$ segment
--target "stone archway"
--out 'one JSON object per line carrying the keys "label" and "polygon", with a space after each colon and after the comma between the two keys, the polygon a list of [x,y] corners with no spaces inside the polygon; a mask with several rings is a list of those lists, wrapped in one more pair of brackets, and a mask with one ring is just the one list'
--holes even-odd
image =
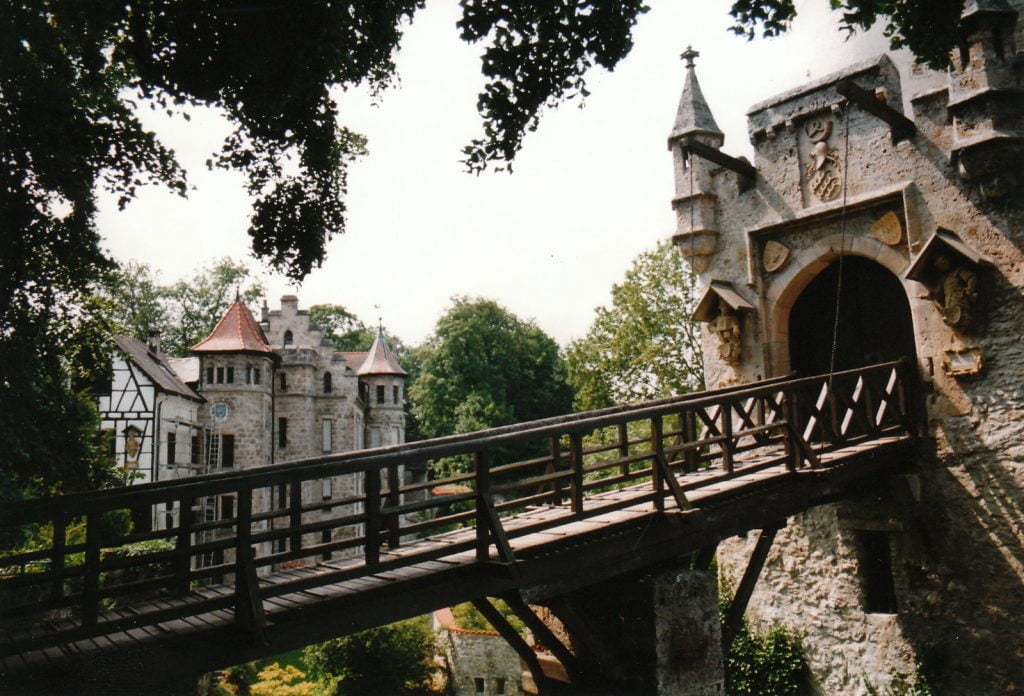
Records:
{"label": "stone archway", "polygon": [[873,260],[858,255],[843,258],[841,284],[839,259],[832,260],[810,280],[795,299],[788,314],[787,331],[790,369],[802,374],[817,374],[828,372],[832,363],[837,291],[839,295],[838,333],[835,338],[835,370],[842,370],[907,357],[914,357],[916,353],[914,332],[910,304],[902,283],[891,271]]}

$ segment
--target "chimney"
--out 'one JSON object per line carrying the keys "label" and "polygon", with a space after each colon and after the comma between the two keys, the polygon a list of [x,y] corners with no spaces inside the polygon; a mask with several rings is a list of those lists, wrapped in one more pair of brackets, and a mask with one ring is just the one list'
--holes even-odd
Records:
{"label": "chimney", "polygon": [[159,330],[149,330],[148,334],[147,343],[148,350],[155,355],[159,353],[161,338],[161,334]]}

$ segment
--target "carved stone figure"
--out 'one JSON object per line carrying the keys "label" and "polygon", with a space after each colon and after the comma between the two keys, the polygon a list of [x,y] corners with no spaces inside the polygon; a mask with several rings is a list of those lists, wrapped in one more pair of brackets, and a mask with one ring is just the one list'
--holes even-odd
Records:
{"label": "carved stone figure", "polygon": [[963,330],[969,327],[973,320],[973,310],[977,300],[977,277],[975,273],[963,267],[954,266],[946,256],[937,256],[934,262],[934,267],[941,275],[936,301],[941,310],[944,322],[957,330]]}
{"label": "carved stone figure", "polygon": [[728,306],[722,304],[719,315],[709,324],[709,328],[717,337],[717,353],[719,358],[727,364],[734,366],[739,364],[741,356],[741,329],[739,319]]}
{"label": "carved stone figure", "polygon": [[138,457],[140,449],[139,436],[139,431],[133,427],[128,427],[125,432],[125,442],[126,464],[126,468],[137,468],[138,464]]}
{"label": "carved stone figure", "polygon": [[819,120],[815,119],[805,122],[804,131],[808,139],[814,145],[808,154],[810,161],[805,171],[805,176],[808,188],[820,200],[825,202],[835,199],[841,190],[842,181],[839,166],[839,156],[833,152],[828,143],[828,139],[832,131],[832,122],[828,120]]}

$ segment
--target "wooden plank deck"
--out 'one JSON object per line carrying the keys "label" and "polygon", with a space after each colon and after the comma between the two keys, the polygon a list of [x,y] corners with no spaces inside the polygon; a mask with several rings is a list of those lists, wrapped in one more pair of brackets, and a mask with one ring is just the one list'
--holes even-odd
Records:
{"label": "wooden plank deck", "polygon": [[[719,470],[707,470],[675,476],[694,510],[680,511],[671,494],[664,498],[664,512],[658,512],[650,499],[650,482],[597,493],[585,498],[583,511],[592,515],[576,520],[569,504],[534,506],[501,521],[516,563],[501,563],[492,545],[488,564],[479,562],[470,544],[477,537],[475,528],[460,529],[380,550],[380,568],[366,568],[361,557],[277,570],[259,578],[261,604],[271,632],[364,600],[399,602],[413,587],[429,596],[431,587],[474,572],[491,582],[470,582],[460,601],[470,600],[493,587],[517,587],[516,571],[528,580],[556,574],[558,558],[593,546],[594,556],[615,551],[615,539],[657,519],[696,518],[707,510],[716,510],[716,520],[738,520],[734,523],[716,522],[721,531],[707,530],[708,538],[739,533],[733,529],[745,519],[757,520],[751,509],[758,505],[758,490],[780,491],[821,474],[836,471],[853,461],[898,451],[912,439],[907,435],[895,435],[821,456],[821,469],[788,471],[779,452],[752,450],[737,458],[731,478]],[[114,651],[158,654],[164,644],[237,630],[232,609],[236,597],[233,585],[215,583],[180,597],[158,598],[132,606],[101,612],[98,622],[113,629],[96,635],[84,635],[76,618],[4,628],[0,634],[0,677],[7,678],[105,656]],[[657,535],[639,536],[647,544],[657,544],[667,531]],[[696,525],[684,534],[700,536]],[[218,603],[215,609],[202,608],[210,602]],[[651,557],[667,553],[653,548]],[[30,647],[11,651],[19,643]],[[451,554],[451,547],[466,549]],[[619,506],[603,513],[607,506]]]}

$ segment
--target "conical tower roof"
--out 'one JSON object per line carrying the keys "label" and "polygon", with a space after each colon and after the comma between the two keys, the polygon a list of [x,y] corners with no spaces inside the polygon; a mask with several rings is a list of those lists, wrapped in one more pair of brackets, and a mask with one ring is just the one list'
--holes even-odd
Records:
{"label": "conical tower roof", "polygon": [[246,353],[265,354],[269,357],[277,357],[268,344],[267,339],[248,308],[237,298],[229,307],[208,336],[191,348],[191,352],[200,353],[241,352]]}
{"label": "conical tower roof", "polygon": [[703,95],[695,73],[694,59],[700,54],[689,47],[681,56],[687,63],[686,68],[687,72],[684,86],[680,99],[672,131],[669,137],[670,144],[675,140],[682,137],[701,133],[720,136],[724,138],[724,134],[719,128]]}
{"label": "conical tower roof", "polygon": [[358,376],[383,375],[389,375],[406,376],[407,374],[399,365],[384,336],[380,329],[363,364],[357,371]]}

